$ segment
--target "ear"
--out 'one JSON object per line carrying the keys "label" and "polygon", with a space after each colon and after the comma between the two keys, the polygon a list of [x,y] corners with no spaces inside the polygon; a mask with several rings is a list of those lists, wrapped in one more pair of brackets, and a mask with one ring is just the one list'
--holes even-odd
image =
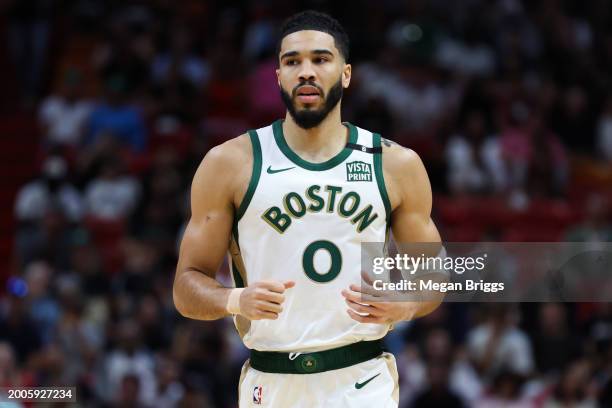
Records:
{"label": "ear", "polygon": [[280,68],[279,68],[275,70],[277,78],[277,82],[279,86],[280,87],[281,87],[280,78]]}
{"label": "ear", "polygon": [[352,66],[349,64],[345,64],[343,68],[342,75],[342,85],[344,89],[348,88],[350,83],[352,70]]}

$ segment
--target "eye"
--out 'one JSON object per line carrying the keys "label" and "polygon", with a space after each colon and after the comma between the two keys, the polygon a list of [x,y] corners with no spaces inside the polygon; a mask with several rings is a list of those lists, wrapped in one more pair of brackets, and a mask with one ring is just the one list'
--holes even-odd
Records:
{"label": "eye", "polygon": [[314,60],[315,63],[320,64],[328,61],[328,59],[324,57],[316,57]]}
{"label": "eye", "polygon": [[294,59],[290,59],[285,62],[285,64],[290,66],[297,65],[298,63],[298,61]]}

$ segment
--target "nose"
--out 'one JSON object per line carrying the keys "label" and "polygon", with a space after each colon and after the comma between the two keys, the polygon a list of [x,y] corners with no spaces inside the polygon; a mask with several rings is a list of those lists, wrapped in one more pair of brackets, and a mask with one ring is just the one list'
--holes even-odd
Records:
{"label": "nose", "polygon": [[299,74],[299,76],[300,82],[313,81],[315,80],[315,72],[312,65],[311,61],[307,60],[304,60],[300,66],[301,68]]}

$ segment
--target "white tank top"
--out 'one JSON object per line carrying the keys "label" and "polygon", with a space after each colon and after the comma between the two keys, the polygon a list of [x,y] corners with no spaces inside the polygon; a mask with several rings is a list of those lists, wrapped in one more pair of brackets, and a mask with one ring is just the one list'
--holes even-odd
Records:
{"label": "white tank top", "polygon": [[[230,249],[232,276],[236,287],[243,287],[260,280],[295,281],[295,286],[285,292],[285,301],[278,319],[250,321],[240,315],[235,318],[235,324],[247,348],[263,351],[306,352],[325,350],[364,340],[374,340],[383,337],[391,326],[382,324],[360,323],[350,318],[341,290],[361,282],[361,242],[386,243],[391,209],[383,180],[380,136],[346,123],[350,147],[346,147],[334,157],[323,163],[314,163],[301,159],[288,145],[282,132],[282,119],[269,126],[249,132],[253,149],[253,173],[244,199],[236,213]],[[381,246],[381,257],[386,246]]]}

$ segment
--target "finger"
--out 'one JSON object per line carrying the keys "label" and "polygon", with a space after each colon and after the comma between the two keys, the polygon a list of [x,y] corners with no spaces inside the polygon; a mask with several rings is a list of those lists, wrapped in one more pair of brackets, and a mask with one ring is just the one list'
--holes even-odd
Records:
{"label": "finger", "polygon": [[287,289],[291,288],[295,286],[295,281],[285,281],[284,284],[285,289]]}
{"label": "finger", "polygon": [[376,316],[377,317],[381,315],[382,311],[376,308],[369,305],[364,305],[359,303],[353,302],[349,300],[345,300],[345,301],[350,308],[356,312],[362,314],[368,314],[372,316]]}
{"label": "finger", "polygon": [[257,309],[261,311],[265,311],[272,312],[277,314],[281,312],[283,308],[277,303],[270,302],[266,301],[258,301],[256,304]]}
{"label": "finger", "polygon": [[353,290],[347,290],[345,289],[341,291],[342,294],[345,298],[358,303],[363,303],[362,300],[361,293],[358,292]]}
{"label": "finger", "polygon": [[368,285],[372,285],[373,284],[373,280],[372,278],[367,271],[362,271],[361,274],[362,279],[362,283],[364,282],[368,284]]}
{"label": "finger", "polygon": [[378,291],[371,286],[367,285],[367,284],[362,282],[361,285],[352,284],[348,287],[352,290],[356,292],[359,292],[361,297],[366,296],[372,298],[380,297],[380,291]]}
{"label": "finger", "polygon": [[260,287],[261,287],[277,293],[284,293],[285,289],[285,287],[284,283],[277,281],[259,281]]}
{"label": "finger", "polygon": [[263,289],[263,290],[257,297],[258,300],[268,301],[274,303],[281,304],[285,301],[285,296],[282,294],[265,289]]}
{"label": "finger", "polygon": [[276,313],[264,311],[257,311],[255,314],[255,318],[252,320],[262,320],[264,319],[275,320],[278,318],[278,314]]}
{"label": "finger", "polygon": [[[367,306],[384,311],[386,309],[385,304],[388,302],[371,302],[363,300],[363,296],[356,292],[351,291],[347,290],[343,290],[342,293],[346,300],[355,303],[359,304],[363,306]],[[380,312],[374,312],[377,314]]]}
{"label": "finger", "polygon": [[364,316],[362,316],[358,314],[350,309],[348,309],[347,312],[352,319],[362,323],[385,323],[384,319],[380,317]]}

